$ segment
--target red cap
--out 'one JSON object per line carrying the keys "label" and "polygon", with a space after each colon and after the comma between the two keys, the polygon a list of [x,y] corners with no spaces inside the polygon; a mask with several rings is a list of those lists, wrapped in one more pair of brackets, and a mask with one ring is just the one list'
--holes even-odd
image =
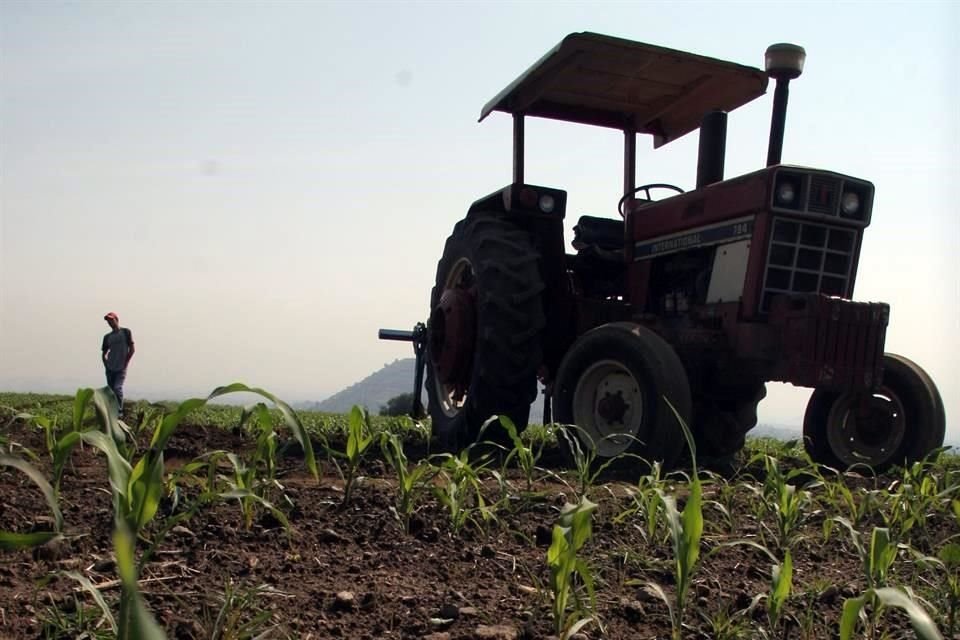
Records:
{"label": "red cap", "polygon": [[116,313],[114,312],[109,312],[104,316],[104,320],[108,320],[111,319],[115,321],[118,321],[118,317]]}

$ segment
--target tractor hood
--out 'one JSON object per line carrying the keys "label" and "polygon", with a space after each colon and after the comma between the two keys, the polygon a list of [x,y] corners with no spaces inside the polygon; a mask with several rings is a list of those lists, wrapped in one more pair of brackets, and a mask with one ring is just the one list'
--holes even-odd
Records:
{"label": "tractor hood", "polygon": [[654,135],[654,145],[658,147],[698,128],[705,113],[712,110],[731,111],[764,94],[769,79],[762,70],[685,52],[588,32],[569,35],[482,108],[481,121],[493,111],[561,120]]}

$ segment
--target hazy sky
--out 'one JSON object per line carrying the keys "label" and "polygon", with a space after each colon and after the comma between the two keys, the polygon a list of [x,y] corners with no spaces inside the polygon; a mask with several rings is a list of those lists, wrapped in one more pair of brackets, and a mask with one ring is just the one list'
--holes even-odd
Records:
{"label": "hazy sky", "polygon": [[[828,169],[872,180],[877,190],[872,224],[865,238],[855,298],[890,302],[892,308],[887,347],[924,365],[941,387],[953,438],[960,436],[960,226],[957,199],[960,136],[959,3],[645,3],[158,2],[70,3],[1,1],[0,6],[0,389],[67,391],[103,383],[99,354],[104,312],[115,310],[138,342],[126,389],[129,397],[185,397],[236,380],[263,386],[291,401],[323,398],[397,358],[413,355],[408,344],[378,342],[377,327],[408,328],[428,315],[428,296],[444,240],[471,202],[511,180],[511,120],[500,113],[477,125],[481,106],[569,32],[590,30],[758,66],[768,44],[787,40],[805,46],[808,56],[804,76],[792,83],[783,161]],[[568,190],[568,230],[582,213],[613,217],[621,186],[622,135],[614,131],[530,119],[527,125],[527,181]],[[727,177],[763,167],[772,95],[730,114]],[[694,185],[697,136],[692,134],[658,151],[641,137],[637,181]],[[760,420],[800,424],[806,393],[773,385]]]}

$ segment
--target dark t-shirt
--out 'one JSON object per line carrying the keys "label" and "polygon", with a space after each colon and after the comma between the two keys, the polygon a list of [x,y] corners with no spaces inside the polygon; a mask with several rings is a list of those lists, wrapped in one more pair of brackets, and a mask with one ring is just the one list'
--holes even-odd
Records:
{"label": "dark t-shirt", "polygon": [[132,334],[129,329],[120,327],[117,331],[112,331],[103,337],[102,346],[102,351],[107,354],[105,365],[108,370],[113,371],[123,371],[126,367],[130,348],[133,343]]}

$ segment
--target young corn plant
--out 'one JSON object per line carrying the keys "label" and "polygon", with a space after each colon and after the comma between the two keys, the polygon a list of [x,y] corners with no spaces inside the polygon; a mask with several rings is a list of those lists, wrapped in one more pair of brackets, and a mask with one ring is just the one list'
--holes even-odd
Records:
{"label": "young corn plant", "polygon": [[581,497],[577,505],[568,504],[564,506],[558,523],[553,527],[551,544],[547,552],[547,563],[550,573],[550,587],[552,594],[552,613],[555,631],[560,640],[566,640],[596,619],[594,612],[596,604],[593,577],[589,567],[579,553],[592,535],[591,517],[598,506],[585,497]]}
{"label": "young corn plant", "polygon": [[394,470],[397,476],[398,503],[394,511],[405,533],[410,533],[410,521],[416,509],[419,498],[425,490],[430,479],[439,471],[428,463],[419,463],[411,468],[403,447],[402,437],[394,433],[381,433],[380,447],[385,459]]}
{"label": "young corn plant", "polygon": [[[875,527],[872,532],[869,547],[865,545],[861,534],[844,518],[838,516],[837,521],[850,531],[852,542],[860,558],[868,588],[859,596],[850,598],[845,601],[840,623],[840,640],[849,639],[861,618],[865,622],[869,637],[875,637],[883,607],[893,606],[905,610],[917,636],[923,640],[939,640],[942,636],[930,617],[912,595],[899,589],[887,586],[887,578],[898,553],[898,546],[891,542],[889,528]],[[868,604],[873,614],[869,618],[863,613]]]}
{"label": "young corn plant", "polygon": [[[626,456],[637,458],[641,464],[647,465],[646,461],[632,453],[625,453],[608,458],[601,464],[597,463],[598,455],[596,446],[585,447],[582,442],[580,436],[590,439],[589,434],[575,425],[559,425],[556,432],[558,441],[562,438],[562,442],[565,444],[573,463],[573,469],[578,485],[576,489],[579,496],[585,496],[603,472]],[[624,438],[629,436],[622,434],[616,434],[608,437],[615,438]]]}
{"label": "young corn plant", "polygon": [[[775,634],[780,625],[785,605],[790,595],[792,588],[792,556],[788,548],[784,552],[784,558],[782,563],[773,566],[771,574],[771,589],[768,599],[767,613],[771,634]],[[787,632],[785,627],[782,634],[786,638]]]}
{"label": "young corn plant", "polygon": [[655,583],[648,583],[647,587],[667,604],[671,622],[671,637],[675,640],[680,640],[682,636],[684,616],[687,604],[687,598],[692,579],[700,555],[700,545],[704,524],[702,509],[702,488],[696,464],[696,448],[691,432],[667,398],[664,398],[676,417],[686,439],[693,461],[688,496],[682,512],[678,510],[675,496],[669,496],[661,489],[657,490],[664,511],[670,534],[674,557],[675,597],[672,604],[661,586]]}
{"label": "young corn plant", "polygon": [[772,482],[772,488],[768,493],[768,497],[773,501],[776,526],[776,539],[779,551],[785,552],[792,548],[798,539],[802,513],[809,502],[809,495],[807,491],[799,490],[787,481],[792,479],[790,475],[784,476],[780,470],[779,463],[769,455],[766,459],[768,474],[767,479]]}
{"label": "young corn plant", "polygon": [[960,484],[950,484],[946,474],[941,473],[943,456],[942,451],[923,460],[915,462],[904,468],[901,477],[894,481],[887,489],[889,509],[882,512],[885,525],[896,533],[899,539],[908,539],[916,528],[919,533],[919,538],[929,547],[933,545],[927,523],[936,514],[949,511],[951,498],[960,491]]}
{"label": "young corn plant", "polygon": [[869,547],[864,542],[862,534],[856,530],[850,522],[842,517],[833,518],[849,531],[852,543],[858,555],[869,588],[878,588],[887,586],[887,577],[898,552],[898,546],[891,542],[889,528],[875,527],[872,532]]}
{"label": "young corn plant", "polygon": [[226,453],[226,457],[231,464],[234,471],[232,478],[228,482],[230,489],[219,494],[221,498],[238,501],[245,529],[250,530],[252,526],[257,507],[261,507],[269,511],[283,526],[286,532],[290,533],[289,523],[285,515],[265,497],[264,492],[265,483],[258,474],[257,466],[246,463],[233,453]]}
{"label": "young corn plant", "polygon": [[443,482],[434,489],[434,494],[447,511],[454,533],[459,533],[467,523],[471,523],[479,528],[484,523],[496,519],[496,504],[488,504],[483,494],[481,473],[492,463],[489,456],[482,457],[471,465],[469,448],[456,455],[444,454],[440,457],[444,460],[439,466],[439,475],[443,477]]}
{"label": "young corn plant", "polygon": [[666,481],[662,476],[662,464],[657,460],[650,467],[650,472],[638,478],[637,487],[630,489],[633,502],[632,506],[614,518],[614,523],[620,523],[629,517],[640,514],[645,518],[645,528],[638,527],[645,540],[649,543],[653,541],[659,525],[660,501],[660,496],[666,485]]}
{"label": "young corn plant", "polygon": [[[249,530],[252,526],[254,517],[258,508],[267,509],[283,526],[289,535],[290,529],[286,517],[270,500],[270,495],[273,490],[283,491],[283,487],[276,479],[277,438],[273,416],[266,404],[261,402],[247,407],[242,410],[239,427],[250,425],[256,432],[257,444],[249,459],[243,460],[234,453],[222,452],[233,468],[233,475],[226,481],[231,489],[218,495],[222,498],[238,500],[245,529]],[[214,460],[212,469],[216,469]]]}
{"label": "young corn plant", "polygon": [[513,421],[507,415],[506,416],[492,417],[485,422],[481,430],[481,434],[491,424],[497,421],[507,433],[512,445],[512,449],[508,453],[502,464],[504,469],[509,465],[511,461],[515,461],[523,476],[526,484],[526,489],[528,493],[532,492],[536,474],[538,470],[537,464],[542,451],[542,445],[535,450],[533,446],[524,443]]}
{"label": "young corn plant", "polygon": [[750,546],[763,552],[772,561],[770,591],[766,594],[758,594],[746,611],[751,612],[760,601],[765,601],[768,627],[760,630],[764,638],[787,637],[788,631],[783,617],[785,606],[792,593],[793,583],[793,564],[790,549],[785,550],[782,562],[777,560],[777,556],[768,548],[756,542],[749,540],[740,540],[724,544],[720,547],[744,545]]}
{"label": "young corn plant", "polygon": [[[913,596],[897,588],[889,587],[868,589],[858,597],[851,598],[845,601],[841,617],[839,633],[840,640],[848,640],[852,638],[861,614],[865,606],[871,605],[874,609],[876,615],[881,607],[893,607],[901,609],[908,615],[911,626],[919,640],[943,640],[941,633],[929,615]],[[875,633],[871,633],[870,637],[874,637]]]}
{"label": "young corn plant", "polygon": [[944,572],[944,590],[947,602],[947,637],[954,638],[959,630],[957,626],[957,613],[960,609],[960,544],[952,542],[943,546],[937,556],[942,564]]}
{"label": "young corn plant", "polygon": [[251,640],[271,638],[278,625],[274,621],[274,612],[268,607],[264,607],[261,603],[264,597],[271,594],[272,589],[265,584],[245,589],[239,589],[228,582],[222,593],[216,594],[203,606],[202,626],[206,637],[212,640]]}
{"label": "young corn plant", "polygon": [[[346,430],[346,446],[343,452],[333,450],[329,452],[334,456],[333,460],[344,483],[344,496],[340,508],[345,508],[350,502],[357,481],[360,464],[374,440],[368,412],[359,406],[355,406],[351,409]],[[342,466],[335,461],[337,457],[342,458],[344,462]]]}
{"label": "young corn plant", "polygon": [[[189,412],[220,396],[236,392],[254,393],[271,401],[280,411],[287,425],[304,450],[305,463],[315,478],[319,477],[310,439],[296,415],[290,407],[264,390],[235,383],[215,390],[206,398],[196,398],[185,401],[159,422],[154,430],[149,449],[135,462],[133,446],[128,445],[126,431],[118,423],[116,399],[108,388],[79,392],[74,415],[83,417],[87,402],[92,400],[103,427],[102,431],[81,431],[78,436],[80,440],[100,450],[106,456],[114,509],[114,549],[121,586],[119,612],[114,625],[119,640],[131,638],[150,640],[163,637],[163,633],[146,608],[138,588],[139,574],[169,527],[161,527],[148,550],[135,563],[135,542],[156,515],[165,485],[163,451],[178,425]],[[236,490],[223,495],[229,498],[244,498],[246,490]]]}

